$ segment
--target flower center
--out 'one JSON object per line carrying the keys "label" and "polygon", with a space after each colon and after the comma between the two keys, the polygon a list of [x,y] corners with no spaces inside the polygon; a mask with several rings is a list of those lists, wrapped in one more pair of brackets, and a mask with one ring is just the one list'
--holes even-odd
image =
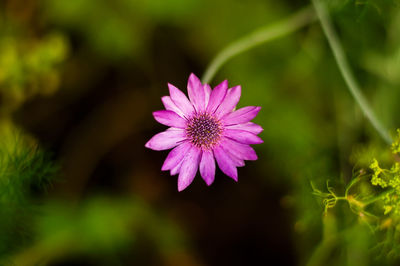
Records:
{"label": "flower center", "polygon": [[187,124],[186,133],[190,140],[192,144],[200,148],[207,148],[207,149],[211,147],[218,142],[221,135],[222,129],[220,122],[215,118],[209,114],[205,113],[197,114],[190,118]]}

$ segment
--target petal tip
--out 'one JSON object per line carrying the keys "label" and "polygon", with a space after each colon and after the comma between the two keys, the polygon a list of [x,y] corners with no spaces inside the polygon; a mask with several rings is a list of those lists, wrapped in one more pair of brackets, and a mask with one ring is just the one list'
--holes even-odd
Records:
{"label": "petal tip", "polygon": [[192,71],[189,76],[189,79],[198,79],[198,78]]}
{"label": "petal tip", "polygon": [[165,161],[161,168],[161,171],[166,171],[170,170],[169,167],[166,166]]}
{"label": "petal tip", "polygon": [[202,84],[199,78],[193,73],[191,73],[188,79],[188,83],[190,84],[190,83],[198,85],[202,85]]}
{"label": "petal tip", "polygon": [[183,184],[178,182],[178,188],[177,186],[178,192],[180,192],[186,189],[188,186],[187,184]]}
{"label": "petal tip", "polygon": [[210,180],[212,181],[205,181],[205,182],[207,186],[211,186],[213,184],[214,180]]}
{"label": "petal tip", "polygon": [[230,175],[228,176],[230,177],[236,182],[238,182],[238,172],[236,167],[235,166],[235,171]]}
{"label": "petal tip", "polygon": [[168,83],[167,83],[169,90],[169,91],[171,95],[171,91],[177,90],[178,88],[173,85],[174,84]]}
{"label": "petal tip", "polygon": [[151,143],[150,142],[152,141],[148,140],[150,141],[146,142],[145,147],[151,149],[153,149],[151,147]]}
{"label": "petal tip", "polygon": [[235,90],[241,90],[241,85],[237,85],[235,86],[234,86],[230,89]]}

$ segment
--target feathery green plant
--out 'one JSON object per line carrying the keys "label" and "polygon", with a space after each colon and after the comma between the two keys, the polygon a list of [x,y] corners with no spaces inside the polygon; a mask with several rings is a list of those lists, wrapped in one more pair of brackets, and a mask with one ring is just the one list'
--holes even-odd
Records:
{"label": "feathery green plant", "polygon": [[1,137],[0,146],[0,218],[0,229],[2,233],[0,236],[0,257],[26,244],[32,236],[30,231],[32,219],[35,215],[40,204],[39,196],[45,192],[56,176],[57,168],[49,155],[38,147],[34,142],[21,133],[13,129],[6,130],[3,125],[0,137]]}

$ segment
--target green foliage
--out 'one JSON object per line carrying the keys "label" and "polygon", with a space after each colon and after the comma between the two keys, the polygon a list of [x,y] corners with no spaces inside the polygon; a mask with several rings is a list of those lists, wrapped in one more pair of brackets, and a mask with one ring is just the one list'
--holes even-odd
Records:
{"label": "green foliage", "polygon": [[0,218],[0,229],[2,233],[0,237],[0,265],[36,265],[76,254],[86,254],[102,260],[98,257],[115,254],[135,245],[137,239],[144,237],[151,240],[156,251],[167,256],[187,249],[187,240],[179,228],[171,221],[159,214],[152,212],[149,206],[137,199],[113,199],[105,197],[94,197],[87,200],[78,206],[57,201],[50,201],[44,202],[41,197],[54,180],[58,169],[47,154],[38,148],[34,141],[16,130],[12,125],[3,122],[1,127],[0,158]]}
{"label": "green foliage", "polygon": [[30,231],[32,218],[36,211],[37,205],[33,202],[37,202],[38,195],[43,194],[54,179],[55,175],[57,169],[47,153],[41,150],[29,139],[14,129],[2,125],[0,147],[0,218],[0,230],[3,232],[0,237],[0,257],[7,253],[24,244],[30,239],[31,235]]}
{"label": "green foliage", "polygon": [[393,154],[397,154],[400,153],[400,129],[397,130],[397,135],[393,142],[391,146],[391,149]]}
{"label": "green foliage", "polygon": [[90,50],[101,56],[109,60],[117,61],[126,58],[131,58],[131,60],[141,55],[147,48],[144,44],[147,42],[150,36],[148,34],[155,22],[162,21],[165,23],[170,23],[177,19],[187,18],[188,19],[200,2],[199,0],[181,0],[167,1],[153,0],[149,1],[133,0],[100,1],[94,0],[75,0],[61,1],[43,0],[41,1],[45,11],[45,17],[51,22],[81,34]]}
{"label": "green foliage", "polygon": [[[373,186],[379,186],[382,188],[389,188],[386,194],[382,198],[384,211],[384,215],[390,213],[396,216],[396,220],[399,220],[400,216],[400,167],[398,162],[396,162],[392,165],[390,169],[382,169],[379,165],[378,160],[374,159],[369,168],[373,171],[371,182]],[[399,146],[400,138],[400,131],[398,128],[398,134],[392,144],[391,149],[394,155],[400,152],[400,144]]]}
{"label": "green foliage", "polygon": [[43,216],[37,218],[37,239],[39,243],[44,243],[53,249],[57,249],[68,244],[68,248],[63,252],[89,252],[95,254],[99,252],[109,252],[127,244],[133,240],[130,235],[130,231],[136,226],[140,226],[143,222],[142,219],[149,215],[144,207],[137,202],[131,203],[127,200],[113,200],[99,197],[90,200],[78,208],[61,203],[52,202],[43,209]]}
{"label": "green foliage", "polygon": [[8,30],[0,27],[0,65],[0,94],[4,100],[0,111],[7,112],[14,109],[28,98],[38,94],[49,94],[53,92],[58,88],[60,75],[58,71],[59,66],[66,58],[68,51],[68,43],[64,36],[58,33],[50,34],[39,40],[19,37]]}
{"label": "green foliage", "polygon": [[[153,248],[158,252],[167,256],[172,254],[178,250],[187,250],[187,241],[179,228],[173,223],[157,214],[153,213],[149,207],[139,199],[119,198],[121,199],[98,196],[87,200],[77,207],[61,202],[52,202],[41,207],[41,215],[32,220],[34,225],[32,231],[36,233],[34,240],[30,246],[11,257],[7,257],[5,261],[11,261],[16,265],[36,265],[40,262],[47,263],[65,257],[80,254],[89,255],[103,264],[102,257],[132,249],[143,236],[153,242]],[[119,264],[118,260],[112,260],[108,263],[115,265]]]}
{"label": "green foliage", "polygon": [[[333,188],[327,185],[328,192],[323,192],[318,189],[312,184],[313,194],[322,199],[325,215],[328,215],[330,209],[334,208],[339,200],[347,202],[352,212],[359,217],[358,221],[367,225],[371,230],[370,234],[378,240],[383,242],[370,242],[370,248],[375,247],[374,252],[387,252],[391,255],[387,259],[397,259],[399,256],[398,251],[400,247],[397,243],[399,237],[400,213],[400,168],[398,162],[393,162],[399,150],[400,132],[398,129],[398,134],[391,147],[393,153],[392,160],[392,166],[387,169],[380,166],[378,160],[373,158],[369,166],[370,171],[362,168],[346,187],[345,192],[343,196],[338,196],[334,193]],[[376,189],[373,187],[379,187],[380,189]]]}

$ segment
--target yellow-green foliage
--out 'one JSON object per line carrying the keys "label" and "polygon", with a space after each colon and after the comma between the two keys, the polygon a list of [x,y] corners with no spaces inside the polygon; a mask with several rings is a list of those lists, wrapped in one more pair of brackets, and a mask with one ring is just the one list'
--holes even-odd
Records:
{"label": "yellow-green foliage", "polygon": [[[372,235],[377,239],[369,243],[378,250],[378,253],[384,253],[388,254],[388,258],[394,259],[399,257],[399,244],[398,246],[400,227],[400,164],[396,162],[397,154],[400,150],[400,130],[397,130],[398,134],[394,139],[390,150],[392,151],[391,158],[387,158],[385,150],[380,153],[374,148],[374,152],[369,154],[364,154],[362,160],[371,155],[377,157],[371,159],[368,169],[362,169],[356,172],[352,179],[345,187],[345,191],[339,195],[327,184],[328,193],[318,190],[312,183],[313,194],[321,198],[325,216],[334,215],[341,215],[350,209],[355,215],[352,220],[358,222],[351,225],[358,230],[357,231],[361,230],[360,226],[367,227]],[[339,201],[345,202],[346,208],[341,208],[337,206]],[[357,157],[358,164],[364,165]],[[352,228],[346,227],[343,232]],[[390,165],[390,167],[384,167],[381,165]],[[363,151],[371,150],[369,147]]]}
{"label": "yellow-green foliage", "polygon": [[[12,110],[25,100],[37,94],[48,94],[53,92],[58,88],[60,76],[58,66],[66,57],[68,53],[68,43],[62,34],[50,34],[41,39],[22,38],[11,34],[6,34],[0,37],[0,94],[4,100],[0,111],[7,111]],[[3,33],[0,27],[0,34]]]}
{"label": "yellow-green foliage", "polygon": [[[389,188],[391,192],[386,194],[382,198],[384,204],[383,206],[385,215],[389,213],[398,214],[400,213],[400,168],[399,163],[395,162],[390,169],[381,168],[378,161],[374,158],[371,164],[370,163],[370,168],[373,172],[371,180],[371,184],[375,186],[379,186],[382,188]],[[398,133],[391,146],[391,150],[395,156],[400,150],[400,131],[398,128],[397,133]]]}
{"label": "yellow-green foliage", "polygon": [[400,152],[400,129],[397,129],[397,135],[391,146],[391,151],[392,149],[393,154],[396,154]]}

